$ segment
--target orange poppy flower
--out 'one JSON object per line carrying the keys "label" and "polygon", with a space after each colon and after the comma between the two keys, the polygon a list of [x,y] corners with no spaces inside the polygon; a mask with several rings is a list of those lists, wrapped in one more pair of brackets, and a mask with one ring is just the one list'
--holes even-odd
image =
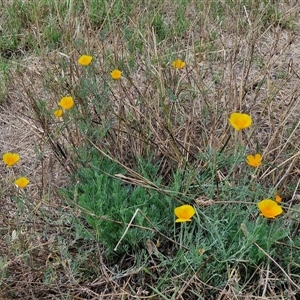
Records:
{"label": "orange poppy flower", "polygon": [[174,221],[177,222],[184,222],[191,221],[191,219],[195,213],[195,209],[190,205],[183,205],[179,207],[176,207],[174,210],[174,212],[177,217],[178,218]]}

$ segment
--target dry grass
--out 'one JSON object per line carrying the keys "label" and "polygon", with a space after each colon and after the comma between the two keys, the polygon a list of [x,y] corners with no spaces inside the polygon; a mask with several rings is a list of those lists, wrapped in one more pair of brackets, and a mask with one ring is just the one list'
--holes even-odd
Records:
{"label": "dry grass", "polygon": [[[105,141],[96,145],[122,163],[130,163],[132,157],[154,153],[154,160],[162,159],[161,173],[166,181],[171,169],[192,160],[207,147],[219,150],[223,147],[229,134],[226,115],[238,109],[252,114],[255,125],[244,145],[249,149],[259,148],[268,164],[258,176],[261,182],[274,186],[291,206],[299,202],[300,108],[300,50],[299,24],[295,24],[295,29],[270,26],[259,32],[255,17],[246,13],[249,31],[225,19],[226,30],[219,32],[213,47],[208,48],[212,23],[207,22],[201,32],[195,28],[190,28],[184,37],[185,49],[176,54],[184,56],[188,66],[180,74],[167,65],[168,57],[163,55],[166,44],[158,41],[151,27],[141,36],[145,49],[143,55],[137,58],[135,72],[126,74],[122,82],[110,86],[112,94],[110,98],[112,111],[105,111],[102,118],[113,121]],[[145,289],[145,282],[155,287],[155,280],[138,268],[129,268],[133,262],[124,258],[118,261],[119,270],[127,270],[121,275],[114,266],[102,261],[102,248],[93,240],[77,240],[71,217],[81,212],[71,210],[60,197],[58,189],[67,185],[74,166],[71,156],[70,145],[78,147],[85,139],[72,127],[58,138],[52,133],[57,127],[41,114],[36,105],[39,96],[50,110],[65,91],[78,92],[72,89],[80,76],[80,69],[66,68],[62,73],[61,63],[74,62],[79,53],[75,52],[72,40],[83,38],[94,53],[100,75],[95,81],[100,85],[109,67],[105,61],[123,61],[125,69],[130,70],[130,53],[127,43],[121,39],[121,29],[112,27],[112,34],[102,42],[98,37],[102,28],[94,27],[84,16],[68,19],[68,24],[59,24],[69,29],[70,40],[64,41],[64,54],[59,50],[50,51],[39,56],[25,53],[22,59],[17,61],[18,68],[11,68],[6,96],[1,105],[0,117],[2,153],[13,150],[21,155],[22,161],[13,171],[24,173],[31,178],[31,185],[26,191],[25,205],[17,204],[15,198],[17,191],[11,184],[12,176],[4,166],[0,164],[1,188],[1,265],[2,275],[0,296],[4,299],[164,299],[159,296],[151,296],[151,288]],[[272,283],[277,274],[258,268],[255,275],[262,278],[259,286],[249,284],[240,295],[235,287],[239,276],[236,270],[229,270],[228,282],[224,289],[217,291],[219,299],[299,299],[299,292],[288,280],[279,291]],[[196,273],[187,281],[179,277],[170,279],[181,284],[176,299],[197,299],[191,291],[214,290],[198,278]],[[299,4],[282,3],[283,19],[299,12]],[[197,11],[190,9],[186,16],[198,19]],[[135,25],[143,13],[142,9],[132,21]],[[214,116],[204,116],[206,111],[214,112]],[[205,167],[205,162],[201,161],[198,167]],[[167,11],[171,4],[166,4],[163,8]],[[113,51],[114,58],[109,57],[109,51]],[[263,290],[259,298],[255,292]],[[138,106],[136,99],[144,100]],[[233,136],[228,145],[234,145]],[[173,96],[181,101],[171,101]],[[78,264],[75,268],[72,264],[75,260]],[[149,67],[150,61],[154,61],[153,66]],[[49,88],[45,92],[45,82]]]}

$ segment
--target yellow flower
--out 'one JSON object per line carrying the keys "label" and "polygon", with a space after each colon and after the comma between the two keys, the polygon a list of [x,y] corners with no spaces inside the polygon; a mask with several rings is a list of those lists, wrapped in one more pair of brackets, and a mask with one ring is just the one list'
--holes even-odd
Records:
{"label": "yellow flower", "polygon": [[245,158],[247,158],[247,163],[248,165],[253,167],[257,167],[261,165],[261,162],[262,158],[260,154],[256,154],[253,156],[254,155],[249,155]]}
{"label": "yellow flower", "polygon": [[70,96],[65,97],[61,98],[60,103],[59,101],[58,105],[67,110],[72,108],[74,105],[74,101],[72,97]]}
{"label": "yellow flower", "polygon": [[269,199],[265,199],[261,201],[257,204],[257,205],[260,211],[261,211],[261,215],[262,215],[267,218],[274,218],[279,215],[283,212],[282,208],[280,207],[276,201]]}
{"label": "yellow flower", "polygon": [[195,213],[195,209],[190,205],[183,205],[179,207],[176,207],[174,210],[174,212],[177,217],[178,218],[174,221],[177,222],[184,222],[191,221],[191,219]]}
{"label": "yellow flower", "polygon": [[20,188],[24,188],[29,184],[29,180],[25,177],[20,177],[19,179],[15,180],[15,184]]}
{"label": "yellow flower", "polygon": [[3,158],[3,162],[8,166],[6,167],[10,167],[14,165],[20,160],[20,156],[18,154],[14,153],[13,153],[8,152],[4,154],[2,160]]}
{"label": "yellow flower", "polygon": [[179,59],[178,59],[174,61],[173,60],[172,66],[177,69],[181,69],[185,67],[186,63],[183,61]]}
{"label": "yellow flower", "polygon": [[238,131],[246,128],[251,126],[252,122],[252,119],[250,115],[241,113],[232,113],[229,119],[230,124]]}
{"label": "yellow flower", "polygon": [[78,59],[78,63],[83,66],[87,66],[91,63],[92,59],[92,56],[87,55],[83,55]]}
{"label": "yellow flower", "polygon": [[283,200],[282,199],[277,193],[275,196],[275,200],[278,204],[279,203]]}
{"label": "yellow flower", "polygon": [[63,112],[61,109],[58,109],[54,111],[53,114],[58,118],[62,116]]}
{"label": "yellow flower", "polygon": [[114,69],[110,74],[113,79],[116,80],[120,79],[122,75],[122,72],[120,70],[116,69]]}

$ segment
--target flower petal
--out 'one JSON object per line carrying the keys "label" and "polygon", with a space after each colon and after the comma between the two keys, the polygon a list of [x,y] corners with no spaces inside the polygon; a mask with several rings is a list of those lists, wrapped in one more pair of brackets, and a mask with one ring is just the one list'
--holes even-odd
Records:
{"label": "flower petal", "polygon": [[8,166],[6,167],[10,167],[17,163],[20,159],[20,158],[19,154],[7,152],[7,153],[4,154],[2,158],[4,163]]}
{"label": "flower petal", "polygon": [[57,104],[66,110],[71,109],[74,105],[74,101],[72,97],[71,96],[68,96],[61,98],[60,102]]}
{"label": "flower petal", "polygon": [[174,222],[182,222],[191,221],[191,219],[195,213],[195,209],[190,205],[183,205],[179,207],[177,207],[174,209],[174,213],[177,217],[176,221]]}
{"label": "flower petal", "polygon": [[279,203],[283,200],[282,199],[277,193],[275,196],[275,200],[278,204]]}
{"label": "flower petal", "polygon": [[261,162],[262,158],[260,154],[255,154],[255,156],[251,155],[249,155],[246,157],[248,165],[252,166],[253,167],[257,167],[261,165]]}
{"label": "flower petal", "polygon": [[58,109],[54,111],[53,114],[58,118],[60,118],[62,116],[63,112],[61,109]]}
{"label": "flower petal", "polygon": [[25,177],[20,177],[19,179],[15,180],[15,184],[20,188],[24,188],[29,184],[29,180]]}
{"label": "flower petal", "polygon": [[229,121],[232,126],[238,131],[246,128],[251,126],[252,124],[252,119],[250,115],[242,113],[239,113],[235,112],[230,115]]}
{"label": "flower petal", "polygon": [[92,59],[92,56],[87,55],[83,55],[78,59],[78,63],[83,66],[87,66],[91,63]]}
{"label": "flower petal", "polygon": [[277,202],[271,199],[265,199],[261,201],[257,204],[257,205],[260,211],[261,211],[261,215],[262,215],[267,218],[274,218],[282,213],[283,211],[281,207],[282,206],[279,206]]}
{"label": "flower petal", "polygon": [[116,80],[120,79],[122,76],[122,72],[120,70],[116,69],[114,70],[110,73],[110,74],[113,79]]}
{"label": "flower petal", "polygon": [[191,222],[191,219],[183,219],[179,218],[175,220],[176,223],[183,222]]}
{"label": "flower petal", "polygon": [[173,60],[172,66],[177,69],[181,69],[185,67],[186,63],[183,61],[179,59],[178,59],[174,61]]}

